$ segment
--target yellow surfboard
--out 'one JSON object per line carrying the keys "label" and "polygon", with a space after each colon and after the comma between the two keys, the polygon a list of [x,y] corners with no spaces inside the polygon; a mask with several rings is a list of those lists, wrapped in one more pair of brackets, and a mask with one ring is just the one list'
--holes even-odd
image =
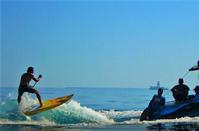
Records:
{"label": "yellow surfboard", "polygon": [[72,95],[60,97],[49,100],[46,100],[42,101],[43,106],[38,108],[36,108],[32,110],[23,112],[25,115],[29,116],[34,115],[38,113],[39,113],[52,109],[65,103],[70,101],[73,96],[73,94],[70,94]]}

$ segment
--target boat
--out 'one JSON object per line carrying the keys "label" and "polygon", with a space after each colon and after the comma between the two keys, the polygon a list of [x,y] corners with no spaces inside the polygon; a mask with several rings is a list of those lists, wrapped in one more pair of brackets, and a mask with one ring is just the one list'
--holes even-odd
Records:
{"label": "boat", "polygon": [[[183,117],[195,117],[199,116],[199,97],[194,97],[194,95],[190,95],[186,101],[178,102],[174,101],[168,102],[165,103],[165,105],[154,111],[147,107],[142,113],[140,117],[140,121],[149,120],[166,119],[173,119]],[[196,65],[189,69],[189,72],[188,72],[183,76],[185,77],[190,71],[195,71],[199,71],[199,59],[197,64],[198,65]],[[160,84],[156,85],[159,86],[159,85]]]}
{"label": "boat", "polygon": [[156,111],[153,112],[153,113],[148,110],[148,108],[145,109],[141,115],[140,120],[140,121],[149,120],[166,119],[173,119],[187,116],[190,117],[195,117],[199,116],[199,98],[196,99],[194,98],[187,100],[183,102],[178,102],[172,101],[170,102],[166,102],[165,106],[162,107]]}
{"label": "boat", "polygon": [[165,87],[161,87],[160,85],[160,81],[157,81],[157,85],[155,86],[150,86],[150,88],[148,89],[153,90],[158,90],[160,88],[164,89],[162,90],[167,90],[169,89]]}

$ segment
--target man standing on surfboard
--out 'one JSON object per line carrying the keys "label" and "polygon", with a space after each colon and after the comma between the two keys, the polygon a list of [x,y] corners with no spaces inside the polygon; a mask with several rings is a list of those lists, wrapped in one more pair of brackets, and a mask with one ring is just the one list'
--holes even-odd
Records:
{"label": "man standing on surfboard", "polygon": [[18,102],[19,104],[21,100],[21,96],[22,96],[24,92],[32,93],[36,94],[37,97],[39,101],[40,105],[41,108],[42,106],[41,97],[39,93],[36,89],[32,88],[35,86],[32,86],[29,84],[31,80],[34,80],[36,82],[40,81],[40,80],[42,77],[40,74],[38,78],[35,78],[33,74],[34,74],[34,69],[33,67],[29,67],[27,70],[27,73],[24,73],[21,77],[20,84],[18,90]]}

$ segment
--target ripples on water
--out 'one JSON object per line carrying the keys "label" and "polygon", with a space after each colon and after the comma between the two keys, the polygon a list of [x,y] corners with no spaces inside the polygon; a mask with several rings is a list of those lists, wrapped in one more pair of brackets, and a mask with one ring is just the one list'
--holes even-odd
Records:
{"label": "ripples on water", "polygon": [[[20,111],[15,98],[12,92],[8,91],[7,95],[3,94],[5,96],[1,99],[0,114],[0,130],[31,130],[42,129],[49,130],[53,129],[55,130],[60,129],[69,131],[72,130],[96,130],[101,129],[109,131],[116,130],[130,130],[128,129],[137,130],[195,130],[199,129],[199,117],[192,118],[188,117],[176,119],[166,120],[147,121],[139,122],[139,117],[143,110],[128,109],[130,110],[105,109],[99,109],[99,107],[94,109],[89,106],[89,101],[88,97],[81,96],[87,100],[81,100],[85,102],[79,103],[78,100],[73,100],[68,104],[64,104],[53,110],[48,111],[39,114],[32,117],[27,117],[23,115]],[[32,98],[32,96],[25,93],[22,99],[24,105],[37,101],[37,100]],[[113,95],[113,99],[105,99],[100,104],[99,100],[90,100],[95,101],[98,103],[98,106],[103,105],[100,107],[105,107],[102,103],[117,103],[118,101]],[[78,92],[75,94],[80,94],[80,92],[84,92],[84,88],[83,90]],[[124,94],[130,97],[132,93],[130,94]],[[47,92],[51,92],[50,88]],[[101,92],[107,89],[102,89]],[[121,100],[123,102],[125,98]],[[146,98],[140,98],[143,99],[148,99]],[[147,105],[148,100],[145,104]],[[150,96],[148,98],[150,101]],[[91,91],[92,93],[95,91]]]}

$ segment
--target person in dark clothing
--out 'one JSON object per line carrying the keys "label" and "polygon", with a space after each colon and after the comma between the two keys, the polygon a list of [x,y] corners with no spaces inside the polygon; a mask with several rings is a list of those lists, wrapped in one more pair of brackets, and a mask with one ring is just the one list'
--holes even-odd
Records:
{"label": "person in dark clothing", "polygon": [[175,86],[171,89],[171,91],[175,100],[175,101],[179,102],[187,100],[189,88],[187,85],[183,84],[184,82],[182,78],[179,79],[179,84]]}
{"label": "person in dark clothing", "polygon": [[161,88],[158,89],[158,94],[153,96],[152,100],[150,102],[148,107],[152,109],[152,110],[156,110],[165,105],[165,99],[162,95],[163,93],[163,89]]}
{"label": "person in dark clothing", "polygon": [[161,88],[158,89],[158,94],[154,95],[148,106],[143,112],[141,115],[140,120],[141,121],[145,120],[149,120],[153,119],[152,117],[154,112],[159,110],[159,109],[165,105],[165,99],[162,95],[163,93],[163,89]]}
{"label": "person in dark clothing", "polygon": [[199,99],[199,86],[196,86],[194,89],[195,92],[194,99]]}
{"label": "person in dark clothing", "polygon": [[193,89],[195,92],[195,94],[193,95],[189,95],[188,98],[190,100],[195,99],[199,99],[199,86],[197,86]]}
{"label": "person in dark clothing", "polygon": [[36,89],[35,89],[29,84],[31,80],[34,80],[36,82],[40,81],[40,80],[42,77],[40,74],[38,78],[35,78],[33,74],[34,74],[34,69],[33,67],[29,67],[27,70],[27,73],[24,73],[21,77],[20,84],[18,90],[18,103],[22,102],[21,101],[21,96],[22,96],[24,92],[32,93],[36,94],[37,97],[39,101],[40,105],[41,108],[42,104],[41,97],[39,93]]}

